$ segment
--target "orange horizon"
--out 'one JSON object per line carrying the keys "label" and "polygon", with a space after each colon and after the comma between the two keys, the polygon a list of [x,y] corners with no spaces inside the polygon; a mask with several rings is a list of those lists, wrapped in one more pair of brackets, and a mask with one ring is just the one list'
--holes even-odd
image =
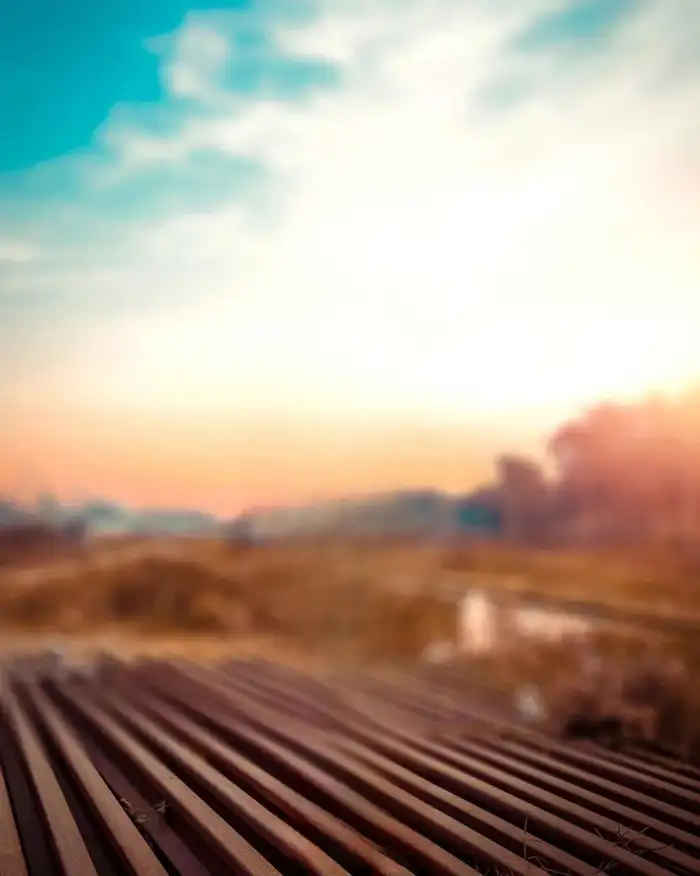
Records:
{"label": "orange horizon", "polygon": [[416,488],[431,488],[452,492],[468,491],[491,476],[496,453],[509,450],[536,452],[539,447],[538,435],[531,434],[509,444],[496,431],[480,426],[455,428],[409,424],[363,423],[338,424],[279,421],[215,425],[175,419],[157,426],[130,421],[112,425],[108,419],[71,417],[19,422],[4,434],[0,470],[0,493],[14,494],[25,500],[45,490],[69,500],[83,500],[90,496],[101,496],[139,507],[194,507],[221,513],[235,513],[250,507],[303,503],[348,495]]}
{"label": "orange horizon", "polygon": [[463,422],[422,423],[416,418],[293,416],[280,413],[210,412],[200,419],[183,411],[123,413],[48,401],[40,409],[16,406],[0,441],[0,493],[26,501],[47,490],[66,501],[83,501],[91,497],[105,497],[132,507],[186,507],[211,511],[218,514],[235,514],[248,508],[299,504],[348,496],[405,489],[433,489],[449,492],[466,492],[493,478],[495,458],[502,453],[527,454],[545,461],[546,438],[561,421],[579,412],[532,411],[493,418],[464,418]]}

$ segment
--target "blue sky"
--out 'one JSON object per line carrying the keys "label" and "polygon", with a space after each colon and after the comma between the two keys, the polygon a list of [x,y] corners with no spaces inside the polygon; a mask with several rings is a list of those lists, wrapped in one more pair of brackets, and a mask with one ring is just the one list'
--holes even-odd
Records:
{"label": "blue sky", "polygon": [[[321,59],[288,59],[276,54],[268,43],[267,22],[271,14],[284,21],[299,16],[291,2],[284,14],[267,4],[237,3],[188,3],[171,0],[146,5],[128,1],[106,5],[73,1],[60,7],[46,0],[24,4],[10,4],[0,12],[0,75],[5,86],[0,94],[0,111],[4,134],[0,144],[1,195],[24,215],[39,204],[62,202],[71,197],[85,197],[91,206],[90,192],[80,185],[79,161],[110,164],[109,149],[99,135],[114,113],[125,113],[154,135],[172,135],[184,114],[198,112],[197,100],[171,94],[162,69],[177,50],[178,33],[191,22],[205,21],[207,27],[216,28],[235,54],[219,72],[223,88],[249,98],[268,92],[294,99],[308,88],[332,81],[333,67]],[[158,189],[170,188],[178,179],[158,178],[147,180],[148,192],[130,193],[132,202],[156,200]],[[130,198],[116,196],[112,205],[105,196],[95,207],[120,209]],[[59,159],[72,155],[76,162],[62,166]],[[197,178],[197,167],[185,169]],[[202,155],[205,165],[212,156]]]}
{"label": "blue sky", "polygon": [[14,441],[40,411],[76,411],[95,420],[155,418],[223,422],[219,399],[226,397],[226,422],[249,416],[331,423],[366,418],[426,418],[452,426],[517,410],[547,412],[545,420],[602,393],[623,394],[686,380],[700,370],[696,339],[700,326],[697,257],[700,174],[700,12],[683,0],[299,0],[223,3],[156,0],[148,3],[31,0],[0,5],[0,417],[16,423]]}

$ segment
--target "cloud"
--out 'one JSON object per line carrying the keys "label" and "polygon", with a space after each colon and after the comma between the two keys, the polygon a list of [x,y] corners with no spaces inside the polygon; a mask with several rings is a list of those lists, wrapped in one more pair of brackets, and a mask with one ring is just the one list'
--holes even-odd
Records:
{"label": "cloud", "polygon": [[[231,48],[225,36],[207,27],[203,27],[196,22],[192,24],[186,23],[170,42],[174,44],[171,51],[171,56],[162,63],[162,76],[166,89],[173,97],[207,101],[217,96],[217,82],[230,56]],[[156,39],[146,44],[157,53],[163,53],[163,41]]]}
{"label": "cloud", "polygon": [[[290,18],[264,17],[264,56],[296,66],[311,62],[332,66],[336,78],[312,83],[293,99],[272,89],[245,93],[235,87],[237,17],[191,15],[176,34],[151,46],[161,54],[172,114],[167,129],[156,132],[129,113],[116,112],[97,140],[110,161],[95,177],[103,186],[119,187],[157,168],[185,169],[208,154],[250,162],[260,173],[253,189],[227,195],[200,212],[180,208],[166,219],[137,218],[121,231],[119,258],[107,256],[95,274],[65,276],[62,283],[113,303],[114,319],[91,329],[70,376],[91,396],[143,404],[265,406],[336,415],[341,411],[412,412],[447,417],[523,405],[560,405],[606,391],[624,392],[683,377],[700,365],[694,339],[700,329],[698,281],[700,75],[689,48],[700,31],[697,14],[680,0],[639,3],[585,48],[551,26],[546,41],[522,40],[538,23],[562,10],[553,0],[374,0],[360,3],[337,0]],[[101,363],[79,375],[80,361]]]}
{"label": "cloud", "polygon": [[0,266],[4,263],[15,264],[24,264],[32,262],[38,259],[39,255],[37,248],[30,243],[26,241],[7,238],[0,238]]}

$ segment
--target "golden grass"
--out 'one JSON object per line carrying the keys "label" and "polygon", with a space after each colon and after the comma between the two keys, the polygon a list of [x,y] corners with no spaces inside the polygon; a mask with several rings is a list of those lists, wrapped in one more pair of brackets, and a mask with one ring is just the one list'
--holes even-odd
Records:
{"label": "golden grass", "polygon": [[445,551],[441,558],[442,569],[453,572],[465,580],[477,580],[485,586],[509,590],[523,590],[566,601],[570,600],[601,606],[647,612],[651,614],[697,613],[700,621],[700,554],[695,558],[680,550],[654,548],[622,549],[536,550],[499,544],[480,544],[467,549],[461,548]]}
{"label": "golden grass", "polygon": [[262,635],[297,642],[308,648],[368,655],[415,655],[436,637],[452,634],[455,610],[423,588],[420,592],[380,586],[375,563],[364,553],[338,563],[333,552],[259,550],[231,554],[217,544],[189,545],[185,556],[131,556],[108,567],[79,566],[71,576],[45,577],[31,584],[6,581],[0,589],[0,620],[4,630],[82,635],[87,631],[123,631],[124,635],[162,638],[167,636],[230,639]]}
{"label": "golden grass", "polygon": [[[700,578],[691,561],[672,552],[551,551],[540,552],[492,544],[452,547],[423,544],[338,542],[284,544],[236,549],[214,540],[154,543],[136,551],[99,555],[78,564],[70,576],[47,567],[32,584],[5,577],[0,584],[0,647],[17,639],[42,641],[57,634],[116,653],[185,656],[203,660],[236,655],[268,656],[286,662],[336,663],[340,661],[413,662],[431,641],[452,638],[456,628],[455,592],[473,585],[500,590],[523,590],[562,599],[621,608],[644,608],[651,616],[672,610],[688,615],[700,609]],[[578,671],[570,643],[554,644],[512,637],[509,646],[456,670],[468,687],[479,681],[510,696],[522,682],[536,682],[549,700],[556,701]],[[598,642],[611,666],[619,667],[636,659],[651,643],[645,632],[629,638],[617,632]],[[679,653],[693,675],[700,679],[700,646],[671,637],[654,643],[660,654]],[[700,703],[696,682],[689,684],[686,701]],[[684,723],[700,728],[700,715],[686,716]]]}
{"label": "golden grass", "polygon": [[67,576],[65,566],[53,578],[50,565],[33,583],[13,582],[12,576],[0,578],[0,627],[56,630],[73,633],[85,629],[117,626],[153,635],[170,633],[233,635],[259,631],[317,641],[364,639],[368,647],[412,652],[433,639],[454,632],[454,594],[471,586],[537,593],[555,598],[659,614],[700,612],[700,566],[671,551],[538,551],[486,543],[455,547],[425,544],[366,542],[283,543],[247,548],[232,548],[219,541],[184,541],[146,544],[136,552],[116,552],[112,562],[79,562]]}

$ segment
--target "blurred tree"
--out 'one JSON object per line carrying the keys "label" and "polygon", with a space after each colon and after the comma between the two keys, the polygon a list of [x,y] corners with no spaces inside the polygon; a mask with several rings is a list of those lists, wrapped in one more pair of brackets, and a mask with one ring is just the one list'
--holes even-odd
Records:
{"label": "blurred tree", "polygon": [[512,455],[504,455],[498,459],[499,487],[501,498],[502,524],[505,536],[515,540],[531,542],[540,542],[544,539],[549,528],[549,489],[541,468],[534,460]]}

